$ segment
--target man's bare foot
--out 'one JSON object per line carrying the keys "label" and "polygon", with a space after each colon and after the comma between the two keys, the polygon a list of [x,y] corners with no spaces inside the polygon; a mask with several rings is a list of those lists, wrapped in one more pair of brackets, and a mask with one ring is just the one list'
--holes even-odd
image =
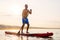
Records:
{"label": "man's bare foot", "polygon": [[21,34],[24,34],[22,30]]}
{"label": "man's bare foot", "polygon": [[25,32],[28,33],[30,32]]}

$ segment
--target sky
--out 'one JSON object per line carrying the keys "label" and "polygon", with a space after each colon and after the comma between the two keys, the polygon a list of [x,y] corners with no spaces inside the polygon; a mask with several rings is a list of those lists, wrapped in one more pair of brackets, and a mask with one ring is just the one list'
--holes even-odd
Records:
{"label": "sky", "polygon": [[49,27],[47,28],[51,27],[56,28],[60,28],[60,0],[0,0],[0,24],[7,25],[18,26],[22,26],[22,10],[24,9],[24,5],[27,4],[28,4],[28,8],[29,10],[32,9],[32,14],[28,16],[29,21],[30,25],[30,26],[35,27]]}

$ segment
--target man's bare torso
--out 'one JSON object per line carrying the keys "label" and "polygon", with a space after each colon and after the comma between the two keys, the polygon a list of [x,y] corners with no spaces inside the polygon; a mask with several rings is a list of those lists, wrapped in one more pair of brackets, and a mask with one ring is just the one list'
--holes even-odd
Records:
{"label": "man's bare torso", "polygon": [[27,17],[29,14],[29,10],[28,9],[24,9],[22,13],[22,17],[24,18],[28,18]]}

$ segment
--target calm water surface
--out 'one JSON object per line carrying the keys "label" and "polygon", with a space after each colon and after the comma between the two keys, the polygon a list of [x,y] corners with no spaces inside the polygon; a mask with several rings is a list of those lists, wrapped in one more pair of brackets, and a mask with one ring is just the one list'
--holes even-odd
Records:
{"label": "calm water surface", "polygon": [[[29,32],[32,33],[40,33],[49,32],[53,32],[55,34],[51,37],[53,38],[45,38],[37,37],[33,37],[21,36],[11,35],[5,34],[5,31],[18,32],[18,30],[0,30],[0,40],[60,40],[60,29],[29,29]],[[24,28],[24,34],[26,30]]]}

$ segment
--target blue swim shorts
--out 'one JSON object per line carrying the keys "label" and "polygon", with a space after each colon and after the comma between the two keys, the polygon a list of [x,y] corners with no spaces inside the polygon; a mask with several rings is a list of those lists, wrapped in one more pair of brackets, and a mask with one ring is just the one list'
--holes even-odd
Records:
{"label": "blue swim shorts", "polygon": [[23,25],[24,23],[29,24],[28,18],[22,18],[22,19]]}

